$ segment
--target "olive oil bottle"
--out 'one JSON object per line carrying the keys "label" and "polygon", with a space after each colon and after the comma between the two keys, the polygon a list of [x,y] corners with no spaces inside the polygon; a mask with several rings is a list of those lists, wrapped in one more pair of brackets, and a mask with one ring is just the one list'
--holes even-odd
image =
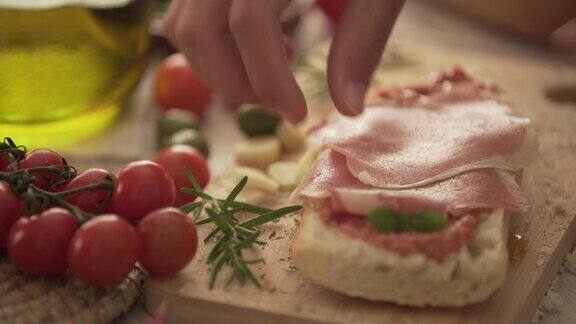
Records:
{"label": "olive oil bottle", "polygon": [[138,82],[145,65],[145,56],[148,46],[148,21],[152,0],[0,0],[0,137],[11,136],[18,142],[28,145],[60,144],[85,137],[102,129],[115,119],[122,102]]}

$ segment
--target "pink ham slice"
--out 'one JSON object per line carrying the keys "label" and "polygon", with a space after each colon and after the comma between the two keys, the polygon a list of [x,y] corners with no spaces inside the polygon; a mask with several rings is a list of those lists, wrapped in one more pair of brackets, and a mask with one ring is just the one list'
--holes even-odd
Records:
{"label": "pink ham slice", "polygon": [[522,195],[519,188],[510,173],[495,169],[478,169],[465,172],[451,178],[415,188],[398,190],[375,188],[361,182],[351,174],[347,167],[346,157],[332,150],[326,150],[320,155],[308,177],[295,192],[299,197],[314,198],[330,198],[333,211],[343,211],[356,214],[365,215],[376,207],[387,206],[402,212],[413,212],[423,210],[434,210],[455,215],[461,215],[473,210],[492,209],[522,210],[526,205],[526,201]]}
{"label": "pink ham slice", "polygon": [[498,90],[496,86],[470,77],[462,68],[456,67],[432,75],[431,82],[424,84],[411,86],[397,87],[392,87],[384,89],[378,94],[382,102],[392,103],[396,106],[401,106],[405,107],[416,106],[426,107],[431,109],[438,108],[447,103],[452,102],[466,101],[486,99],[493,99]]}
{"label": "pink ham slice", "polygon": [[313,135],[313,141],[326,146],[346,156],[349,170],[362,182],[377,187],[390,189],[413,188],[448,178],[467,171],[482,168],[495,168],[512,171],[523,169],[535,154],[538,146],[535,136],[529,126],[529,119],[510,115],[507,107],[495,101],[468,101],[448,104],[436,109],[416,107],[407,108],[386,106],[369,108],[360,116],[353,118],[342,117],[338,120],[321,129]]}

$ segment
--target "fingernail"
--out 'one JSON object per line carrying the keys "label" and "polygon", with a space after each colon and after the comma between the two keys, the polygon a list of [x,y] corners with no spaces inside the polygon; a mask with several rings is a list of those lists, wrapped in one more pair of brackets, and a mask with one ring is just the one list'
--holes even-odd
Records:
{"label": "fingernail", "polygon": [[366,91],[366,87],[364,84],[357,82],[352,82],[346,87],[345,92],[345,103],[350,111],[354,114],[359,114],[363,111],[364,107],[364,98]]}

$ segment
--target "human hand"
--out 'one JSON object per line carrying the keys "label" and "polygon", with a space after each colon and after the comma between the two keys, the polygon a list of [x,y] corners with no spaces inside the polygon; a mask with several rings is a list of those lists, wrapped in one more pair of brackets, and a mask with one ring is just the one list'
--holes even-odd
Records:
{"label": "human hand", "polygon": [[[295,123],[303,120],[307,111],[305,99],[290,70],[280,23],[280,13],[288,0],[173,0],[165,21],[165,34],[180,51],[184,53],[195,70],[218,92],[222,94],[229,104],[238,104],[246,102],[259,102],[266,108],[272,110]],[[327,70],[330,93],[335,106],[342,113],[350,116],[362,113],[364,97],[372,75],[380,59],[390,33],[405,0],[351,0],[336,29],[330,51]]]}

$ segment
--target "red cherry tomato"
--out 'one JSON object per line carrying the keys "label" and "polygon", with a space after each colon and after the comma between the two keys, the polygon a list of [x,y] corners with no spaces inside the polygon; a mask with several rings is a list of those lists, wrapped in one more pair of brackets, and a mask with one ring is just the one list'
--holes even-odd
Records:
{"label": "red cherry tomato", "polygon": [[75,278],[94,286],[111,286],[119,283],[126,278],[135,265],[140,253],[140,240],[136,229],[129,222],[116,215],[108,214],[95,217],[83,225],[72,238],[68,253],[68,260],[70,269]]}
{"label": "red cherry tomato", "polygon": [[155,95],[157,104],[165,110],[172,108],[177,108],[191,111],[202,117],[208,104],[211,100],[211,88],[197,76],[196,72],[191,68],[182,54],[177,53],[167,57],[156,72],[155,87]]}
{"label": "red cherry tomato", "polygon": [[[89,213],[96,214],[100,213],[105,210],[108,203],[107,199],[111,192],[104,189],[97,189],[97,190],[82,192],[70,195],[65,198],[70,203]],[[66,191],[85,186],[90,184],[108,182],[112,183],[113,177],[108,170],[101,169],[88,169],[81,173],[64,186],[62,191]]]}
{"label": "red cherry tomato", "polygon": [[[31,152],[24,157],[18,164],[20,169],[26,169],[35,167],[58,166],[63,166],[67,164],[63,157],[58,153],[54,151],[46,149],[39,149]],[[38,188],[45,190],[53,190],[50,187],[50,182],[59,176],[49,172],[35,172],[34,175],[36,179],[35,186]]]}
{"label": "red cherry tomato", "polygon": [[4,154],[0,154],[0,171],[2,171],[4,172],[9,170],[9,162],[7,158]]}
{"label": "red cherry tomato", "polygon": [[12,225],[9,232],[8,239],[8,252],[10,259],[19,269],[28,274],[34,276],[45,276],[61,274],[67,269],[67,253],[69,244],[78,226],[77,218],[64,208],[51,208],[38,215],[34,215],[30,217],[22,217]]}
{"label": "red cherry tomato", "polygon": [[160,151],[155,157],[154,161],[166,169],[173,180],[176,188],[176,197],[175,206],[179,207],[185,204],[193,201],[196,197],[183,192],[179,189],[186,187],[190,188],[193,186],[186,176],[185,169],[189,170],[203,189],[210,180],[210,173],[207,162],[203,154],[194,148],[186,145],[176,145]]}
{"label": "red cherry tomato", "polygon": [[196,226],[187,215],[174,208],[166,208],[149,213],[138,225],[138,229],[142,242],[142,249],[139,261],[153,276],[170,276],[175,274],[184,268],[192,259],[196,253],[197,245],[197,237]]}
{"label": "red cherry tomato", "polygon": [[151,212],[160,208],[173,206],[175,201],[175,189],[173,181],[167,171],[162,167],[156,163],[149,161],[138,161],[127,164],[118,174],[114,191],[110,204],[109,209],[115,213],[132,221],[138,221]]}
{"label": "red cherry tomato", "polygon": [[348,0],[317,0],[316,3],[323,11],[333,24],[337,24],[341,18],[343,13],[346,9],[348,2]]}
{"label": "red cherry tomato", "polygon": [[0,182],[0,251],[6,250],[7,244],[7,239],[9,230],[13,223],[17,221],[22,215],[24,205],[23,201],[13,194],[9,186],[6,182]]}

